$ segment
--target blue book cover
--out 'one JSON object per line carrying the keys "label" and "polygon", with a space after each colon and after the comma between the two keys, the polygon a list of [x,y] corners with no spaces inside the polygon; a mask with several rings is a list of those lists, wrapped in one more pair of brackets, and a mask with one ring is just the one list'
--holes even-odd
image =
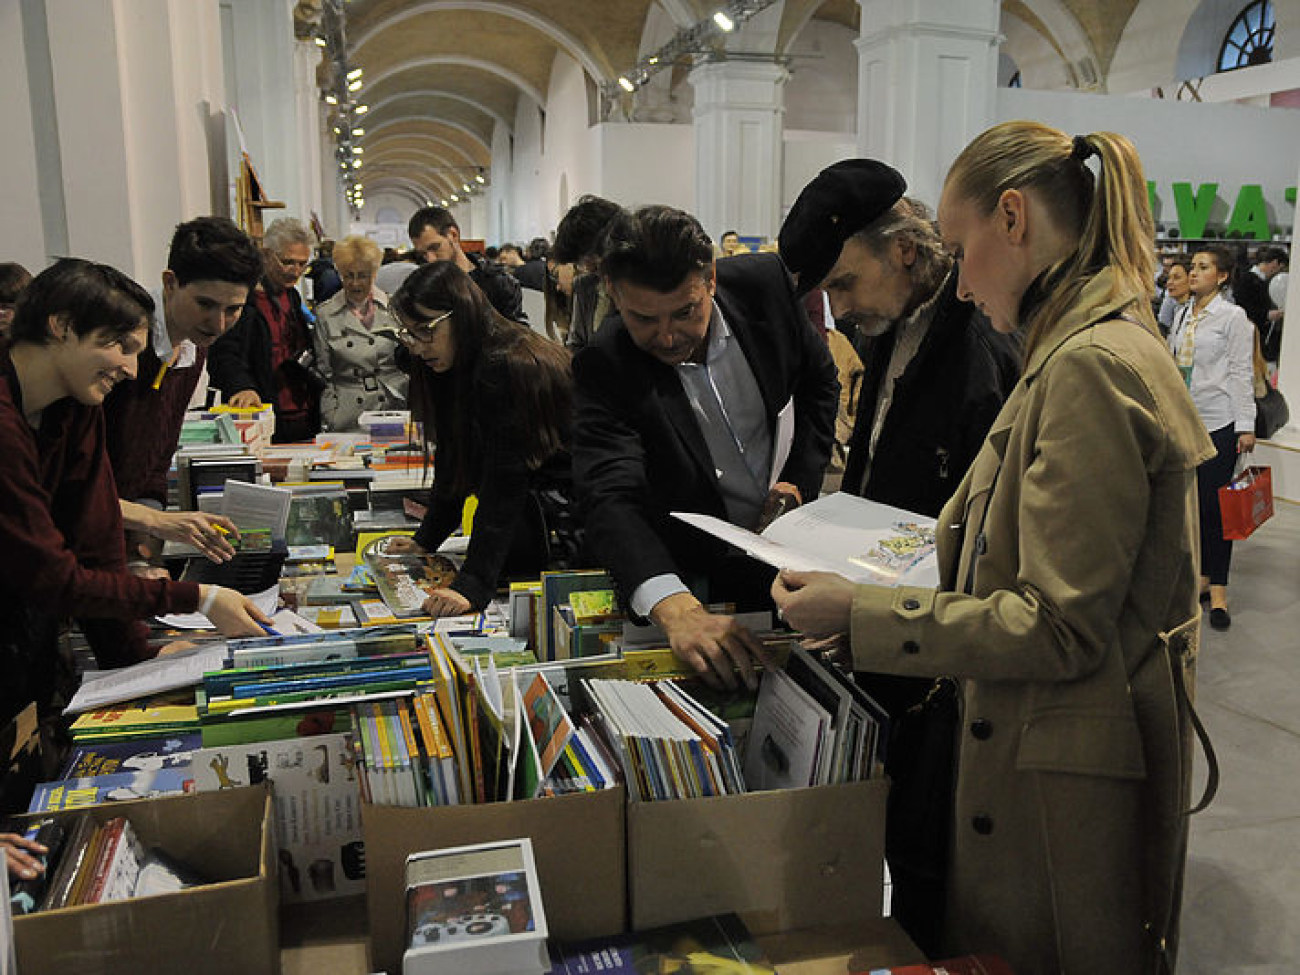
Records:
{"label": "blue book cover", "polygon": [[101,776],[113,773],[189,767],[192,753],[202,746],[200,732],[186,732],[167,736],[118,741],[85,743],[75,746],[61,773],[61,778],[70,779]]}
{"label": "blue book cover", "polygon": [[93,777],[60,780],[37,785],[28,809],[29,813],[48,812],[112,802],[184,793],[193,789],[193,775],[189,765],[182,768],[166,768],[138,771],[121,772]]}

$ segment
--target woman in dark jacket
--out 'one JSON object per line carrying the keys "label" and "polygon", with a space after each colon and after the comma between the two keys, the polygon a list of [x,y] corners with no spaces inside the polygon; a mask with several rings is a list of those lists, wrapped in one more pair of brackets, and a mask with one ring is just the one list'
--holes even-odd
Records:
{"label": "woman in dark jacket", "polygon": [[534,576],[544,568],[565,563],[572,550],[572,533],[565,530],[571,484],[569,448],[572,410],[572,380],[568,353],[562,346],[498,314],[465,272],[450,262],[435,262],[416,269],[393,297],[391,306],[402,325],[399,335],[411,356],[409,397],[413,418],[422,422],[426,447],[433,453],[434,485],[428,511],[412,542],[391,546],[389,550],[435,550],[460,522],[465,500],[473,493],[478,501],[466,560],[450,587],[431,593],[423,608],[432,616],[458,615],[485,607],[503,578]]}

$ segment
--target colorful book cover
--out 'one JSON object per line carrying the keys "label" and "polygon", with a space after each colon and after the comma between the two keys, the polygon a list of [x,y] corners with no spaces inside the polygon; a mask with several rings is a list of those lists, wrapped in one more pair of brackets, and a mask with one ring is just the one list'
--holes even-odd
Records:
{"label": "colorful book cover", "polygon": [[100,776],[61,780],[38,784],[28,807],[28,813],[48,812],[113,802],[192,792],[193,776],[190,767],[167,767],[154,769],[119,772]]}
{"label": "colorful book cover", "polygon": [[202,745],[200,732],[188,732],[176,735],[120,741],[91,742],[75,746],[62,772],[61,778],[68,779],[97,776],[120,772],[168,768],[188,768],[192,753]]}
{"label": "colorful book cover", "polygon": [[364,892],[364,854],[361,836],[360,795],[352,753],[345,734],[332,734],[203,749],[194,754],[193,773],[196,790],[201,792],[271,782],[275,813],[282,900],[287,903],[321,900]]}

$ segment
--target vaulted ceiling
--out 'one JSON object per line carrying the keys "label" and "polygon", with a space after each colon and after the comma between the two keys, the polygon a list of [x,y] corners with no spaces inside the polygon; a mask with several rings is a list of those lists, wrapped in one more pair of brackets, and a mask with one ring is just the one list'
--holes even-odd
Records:
{"label": "vaulted ceiling", "polygon": [[[593,120],[610,103],[601,96],[646,53],[663,42],[665,21],[669,32],[708,19],[722,0],[301,0],[298,11],[301,29],[324,4],[342,12],[347,64],[364,69],[354,100],[368,106],[357,142],[364,150],[366,191],[385,188],[419,201],[444,198],[491,168],[494,128],[512,129],[521,98],[544,106],[556,53],[568,54],[585,72]],[[1069,65],[1089,57],[1103,74],[1124,26],[1139,0],[1002,0],[1003,14],[1043,36]],[[784,0],[776,49],[787,48],[813,18],[858,30],[860,10],[857,0]],[[335,63],[324,57],[317,77],[324,90],[335,82]]]}

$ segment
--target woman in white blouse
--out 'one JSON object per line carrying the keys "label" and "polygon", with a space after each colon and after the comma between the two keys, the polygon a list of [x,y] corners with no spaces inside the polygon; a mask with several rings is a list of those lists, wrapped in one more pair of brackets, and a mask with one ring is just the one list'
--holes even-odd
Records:
{"label": "woman in white blouse", "polygon": [[374,285],[383,254],[376,242],[362,236],[350,236],[337,243],[332,254],[343,285],[341,290],[316,308],[317,323],[314,335],[316,366],[327,384],[321,395],[322,426],[328,431],[356,431],[361,412],[406,409],[408,376],[395,365],[397,323],[389,309],[388,296]]}
{"label": "woman in white blouse", "polygon": [[1222,292],[1231,277],[1234,262],[1230,250],[1212,244],[1194,253],[1188,282],[1193,300],[1177,314],[1168,342],[1188,385],[1194,402],[1218,453],[1198,469],[1202,567],[1201,578],[1202,601],[1209,601],[1211,627],[1221,630],[1230,627],[1227,592],[1232,543],[1224,539],[1217,490],[1231,481],[1238,454],[1254,449],[1255,406],[1252,387],[1253,327],[1242,310],[1224,298]]}

